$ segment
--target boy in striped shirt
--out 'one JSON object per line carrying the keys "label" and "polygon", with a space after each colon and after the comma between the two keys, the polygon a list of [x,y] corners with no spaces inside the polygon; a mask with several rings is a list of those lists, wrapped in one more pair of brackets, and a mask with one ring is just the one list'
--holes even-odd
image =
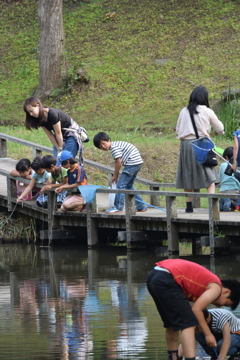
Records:
{"label": "boy in striped shirt", "polygon": [[[96,147],[102,150],[106,151],[110,150],[113,157],[115,161],[115,170],[111,181],[117,183],[117,189],[134,190],[133,184],[136,177],[143,163],[141,156],[137,148],[133,144],[123,141],[116,141],[112,142],[109,136],[105,132],[100,132],[94,136],[93,142]],[[116,194],[114,203],[114,207],[107,210],[106,213],[120,213],[123,211],[124,203],[124,194]],[[147,210],[147,208],[144,203],[140,195],[135,195],[135,199],[136,209],[139,212],[143,212]],[[118,181],[118,179],[121,166],[125,166],[120,177]]]}
{"label": "boy in striped shirt", "polygon": [[[211,331],[215,337],[217,342],[217,352],[219,353],[218,360],[224,360],[227,355],[231,355],[228,360],[232,360],[240,357],[240,320],[233,313],[228,310],[224,309],[204,309],[203,313],[207,323]],[[206,353],[210,355],[212,360],[217,359],[217,357],[212,348],[209,348],[206,344],[205,338],[202,332],[196,334],[196,339],[204,349]]]}

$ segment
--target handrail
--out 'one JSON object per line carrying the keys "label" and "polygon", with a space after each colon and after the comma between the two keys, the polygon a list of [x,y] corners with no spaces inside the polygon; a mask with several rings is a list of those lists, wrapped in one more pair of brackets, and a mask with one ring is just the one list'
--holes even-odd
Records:
{"label": "handrail", "polygon": [[[7,157],[7,146],[6,142],[7,140],[13,142],[29,147],[30,147],[35,150],[34,158],[37,155],[41,155],[41,152],[45,152],[53,154],[53,149],[49,147],[35,143],[25,140],[9,135],[2,133],[0,133],[0,157]],[[135,181],[144,185],[151,187],[159,188],[160,187],[173,187],[176,185],[173,183],[162,183],[156,182],[146,179],[139,177],[137,177]],[[108,173],[111,174],[115,173],[114,172],[114,168],[109,166],[104,165],[91,160],[85,159],[84,160],[85,165],[89,166]]]}
{"label": "handrail", "polygon": [[[166,200],[166,213],[163,213],[162,217],[166,217],[168,240],[168,245],[169,253],[174,253],[179,251],[178,228],[176,198],[181,197],[190,196],[198,198],[208,198],[209,206],[209,217],[208,221],[211,255],[215,255],[215,247],[214,226],[218,224],[218,220],[220,220],[220,215],[218,205],[218,198],[228,198],[229,194],[216,193],[212,194],[195,192],[191,193],[171,191],[138,190],[108,189],[100,188],[96,191],[99,193],[125,193],[125,211],[126,233],[131,240],[131,235],[129,235],[134,227],[133,225],[135,212],[134,199],[136,194],[155,196],[157,197],[164,196]],[[96,217],[97,213],[96,202],[87,206],[87,219],[86,223],[88,234],[88,244],[90,247],[96,245],[97,241],[97,222]],[[10,175],[8,171],[0,169],[0,175],[7,177],[7,202],[8,210],[12,211],[16,205],[17,198],[16,189],[16,180],[20,180],[28,183],[31,181],[20,177],[14,177]],[[44,211],[48,223],[49,229],[56,228],[59,216],[65,216],[56,211],[56,197],[53,189],[48,192],[49,199],[48,204],[48,209]],[[111,214],[108,214],[109,219],[117,215]],[[236,194],[235,197],[240,199],[240,194]],[[98,217],[107,216],[99,213]],[[42,188],[42,183],[37,185]],[[129,249],[130,247],[130,239],[128,242]],[[83,214],[78,213],[80,217]]]}
{"label": "handrail", "polygon": [[[209,232],[211,255],[214,255],[215,248],[214,231],[214,226],[220,218],[218,203],[218,198],[228,198],[229,194],[216,193],[212,194],[196,192],[158,191],[160,187],[174,187],[176,184],[166,184],[158,183],[137,177],[136,181],[145,185],[149,186],[150,190],[116,190],[99,188],[96,192],[103,193],[124,193],[126,198],[125,209],[126,227],[127,233],[132,231],[132,216],[135,215],[134,199],[134,195],[138,194],[145,195],[150,195],[150,202],[152,205],[159,206],[160,195],[166,198],[166,216],[169,247],[169,252],[173,252],[178,251],[178,238],[177,225],[175,221],[177,214],[176,198],[189,196],[195,199],[208,198],[209,208]],[[51,148],[44,146],[8,135],[0,133],[0,157],[7,157],[7,141],[11,141],[33,148],[36,155],[41,155],[42,151],[50,153],[54,153]],[[88,246],[94,246],[97,242],[97,237],[96,222],[91,214],[96,213],[96,204],[89,204],[87,212]],[[7,176],[8,210],[11,211],[16,201],[16,191],[15,180],[21,180],[25,182],[30,182],[20,177],[13,177],[7,172],[0,169],[0,175]],[[47,212],[49,226],[53,226],[56,221],[56,211],[55,213],[56,198],[53,191],[49,191],[49,206]],[[85,164],[113,175],[114,169],[108,166],[102,165],[91,160],[85,160]],[[234,194],[234,198],[240,198],[240,195]],[[117,216],[112,214],[109,216]]]}
{"label": "handrail", "polygon": [[[99,193],[109,194],[112,193],[121,193],[129,195],[147,195],[162,196],[167,197],[165,196],[176,197],[184,197],[189,196],[199,198],[229,198],[229,194],[223,193],[214,193],[208,194],[210,193],[191,192],[187,192],[167,191],[145,190],[134,190],[114,189],[98,188],[96,191]],[[0,170],[0,175],[6,176],[8,178],[16,181],[17,180],[21,181],[25,183],[29,184],[31,180],[21,177],[19,177],[11,176],[8,171],[1,169]],[[240,197],[240,193],[238,194],[234,194],[234,198],[239,199]],[[36,183],[39,188],[45,186],[42,184]],[[56,189],[52,189],[48,191],[53,191]]]}

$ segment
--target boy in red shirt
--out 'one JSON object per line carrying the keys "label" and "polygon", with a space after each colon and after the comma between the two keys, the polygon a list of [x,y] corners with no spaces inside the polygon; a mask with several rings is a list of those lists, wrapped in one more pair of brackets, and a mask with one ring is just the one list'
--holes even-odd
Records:
{"label": "boy in red shirt", "polygon": [[[165,327],[165,334],[169,360],[178,360],[178,333],[181,329],[181,341],[185,360],[195,360],[195,328],[199,323],[204,334],[207,345],[211,347],[217,347],[216,340],[209,328],[204,318],[202,310],[210,304],[218,306],[230,306],[233,311],[238,306],[240,298],[240,283],[236,280],[220,280],[220,278],[202,266],[193,262],[180,259],[169,259],[156,263],[154,268],[150,273],[147,280],[147,286],[150,293],[154,300]],[[193,307],[190,306],[189,301],[194,302]]]}

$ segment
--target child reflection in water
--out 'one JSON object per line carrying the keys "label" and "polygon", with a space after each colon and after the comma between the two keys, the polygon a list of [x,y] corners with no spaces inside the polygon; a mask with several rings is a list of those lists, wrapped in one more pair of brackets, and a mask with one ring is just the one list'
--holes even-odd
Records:
{"label": "child reflection in water", "polygon": [[66,305],[64,323],[62,335],[62,341],[63,359],[67,360],[75,358],[78,359],[85,359],[87,354],[93,347],[93,342],[91,338],[90,338],[88,322],[88,315],[83,310],[83,301],[86,297],[87,293],[87,289],[86,284],[84,279],[80,279],[77,281],[63,281],[61,288],[61,296],[66,298],[65,307]]}

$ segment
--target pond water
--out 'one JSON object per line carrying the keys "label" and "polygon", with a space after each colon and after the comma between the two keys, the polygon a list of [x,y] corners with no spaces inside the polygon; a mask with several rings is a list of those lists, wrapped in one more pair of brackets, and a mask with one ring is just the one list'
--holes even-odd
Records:
{"label": "pond water", "polygon": [[[110,248],[95,250],[77,247],[61,247],[52,248],[21,245],[0,245],[0,359],[8,360],[12,359],[25,360],[32,359],[36,360],[55,359],[65,360],[100,359],[167,359],[165,339],[161,321],[152,299],[148,293],[145,283],[147,275],[152,268],[155,262],[164,257],[156,251],[127,253],[125,248]],[[239,267],[240,257],[236,256],[212,259],[208,256],[188,257],[189,260],[198,262],[224,278],[235,278],[239,280]],[[202,350],[197,348],[197,356],[203,356]],[[239,308],[234,312],[240,316]]]}

